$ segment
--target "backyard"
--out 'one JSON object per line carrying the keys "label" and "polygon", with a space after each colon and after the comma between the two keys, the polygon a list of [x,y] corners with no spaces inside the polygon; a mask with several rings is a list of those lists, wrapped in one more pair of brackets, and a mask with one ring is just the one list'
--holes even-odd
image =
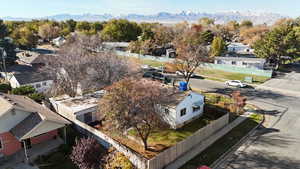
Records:
{"label": "backyard", "polygon": [[[218,113],[214,113],[214,114],[206,112],[199,118],[195,120],[176,130],[172,129],[157,129],[149,136],[149,140],[148,140],[150,145],[161,145],[167,148],[172,146],[181,141],[194,134],[195,132],[204,127],[213,121],[221,117],[221,116],[225,114],[220,112]],[[130,130],[128,135],[135,136],[138,140],[137,136],[137,132],[134,130]]]}
{"label": "backyard", "polygon": [[[206,104],[203,115],[197,119],[187,124],[181,128],[176,130],[168,128],[162,128],[156,129],[150,135],[148,140],[148,144],[153,151],[145,151],[142,143],[140,139],[137,135],[137,132],[133,129],[129,130],[126,134],[118,132],[120,131],[115,131],[110,128],[111,124],[108,123],[98,127],[97,128],[114,139],[138,153],[149,159],[155,156],[159,153],[192,135],[197,131],[202,128],[219,118],[229,111],[229,107],[232,103],[232,99],[227,96],[214,93],[204,93],[200,91],[194,91],[201,93],[205,96],[206,100]],[[230,121],[232,121],[238,117],[238,116],[233,113],[230,113]]]}

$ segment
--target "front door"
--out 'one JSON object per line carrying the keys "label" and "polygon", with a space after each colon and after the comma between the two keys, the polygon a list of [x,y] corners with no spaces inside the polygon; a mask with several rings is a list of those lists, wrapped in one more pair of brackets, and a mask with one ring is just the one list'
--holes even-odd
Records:
{"label": "front door", "polygon": [[21,144],[24,149],[24,141],[27,149],[33,148],[32,147],[31,142],[30,138],[25,140],[21,143]]}

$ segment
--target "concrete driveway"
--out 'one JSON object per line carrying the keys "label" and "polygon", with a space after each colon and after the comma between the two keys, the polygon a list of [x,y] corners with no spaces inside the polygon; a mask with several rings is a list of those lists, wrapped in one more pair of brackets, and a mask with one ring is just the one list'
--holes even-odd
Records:
{"label": "concrete driveway", "polygon": [[[255,104],[264,110],[267,115],[267,121],[264,125],[264,127],[259,129],[256,136],[253,137],[236,151],[232,156],[217,168],[226,169],[292,169],[300,169],[300,97],[290,96],[270,90],[257,90],[253,88],[247,88],[245,89],[240,89],[245,96],[247,96],[248,101]],[[236,88],[226,87],[223,83],[211,81],[193,79],[190,84],[194,88],[228,94],[232,92]]]}

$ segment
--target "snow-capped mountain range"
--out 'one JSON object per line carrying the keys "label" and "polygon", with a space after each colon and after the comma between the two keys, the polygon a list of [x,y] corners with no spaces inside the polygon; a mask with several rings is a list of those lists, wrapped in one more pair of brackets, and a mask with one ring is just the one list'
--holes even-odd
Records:
{"label": "snow-capped mountain range", "polygon": [[232,20],[235,20],[239,22],[245,20],[250,20],[256,24],[264,24],[262,23],[271,24],[277,20],[283,18],[287,17],[276,13],[256,12],[250,12],[252,11],[244,12],[235,11],[225,12],[210,13],[198,12],[183,11],[179,13],[174,13],[162,12],[155,14],[151,15],[133,14],[114,16],[110,14],[86,14],[78,15],[66,14],[62,14],[44,17],[38,18],[24,18],[4,17],[1,19],[6,20],[20,20],[43,19],[47,19],[61,21],[65,20],[72,19],[79,21],[105,21],[116,18],[116,19],[121,18],[139,22],[153,22],[172,23],[176,23],[181,21],[196,22],[201,18],[206,17],[214,19],[216,23],[225,23]]}

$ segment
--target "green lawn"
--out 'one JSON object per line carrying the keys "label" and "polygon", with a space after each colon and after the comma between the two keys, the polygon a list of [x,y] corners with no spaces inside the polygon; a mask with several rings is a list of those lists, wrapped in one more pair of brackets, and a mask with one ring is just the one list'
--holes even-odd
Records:
{"label": "green lawn", "polygon": [[231,131],[212,145],[206,149],[206,150],[199,154],[194,158],[184,165],[181,169],[196,169],[200,166],[205,165],[209,166],[223,154],[226,152],[239,141],[249,132],[255,127],[256,127],[261,120],[262,120],[263,116],[258,114],[254,114],[256,115],[253,115],[248,119],[236,127]]}
{"label": "green lawn", "polygon": [[[266,77],[253,75],[247,74],[238,73],[228,72],[223,71],[214,69],[202,69],[195,72],[198,74],[204,76],[205,79],[219,81],[223,82],[227,80],[239,80],[244,81],[245,77],[253,77],[254,83],[263,83],[271,78]],[[155,67],[164,66],[165,64],[165,63],[157,61],[152,60],[142,59],[130,58],[134,61],[141,64],[149,65]]]}
{"label": "green lawn", "polygon": [[165,64],[165,63],[153,60],[145,59],[130,58],[130,60],[135,61],[133,62],[139,63],[143,65],[148,65],[153,67],[157,67],[164,66]]}
{"label": "green lawn", "polygon": [[[188,137],[192,135],[197,131],[218,118],[223,114],[215,115],[210,115],[204,114],[203,116],[186,125],[181,128],[176,130],[172,129],[158,129],[153,132],[150,136],[148,142],[151,145],[163,145],[164,147],[168,147],[172,146]],[[129,135],[133,136],[137,136],[137,132],[134,130],[129,130]]]}
{"label": "green lawn", "polygon": [[253,75],[247,74],[238,73],[228,72],[223,71],[214,69],[202,69],[197,71],[197,74],[204,76],[205,76],[205,78],[212,80],[222,81],[231,80],[239,80],[244,81],[245,77],[253,77],[254,84],[255,83],[262,83],[268,80],[270,78],[266,77]]}

